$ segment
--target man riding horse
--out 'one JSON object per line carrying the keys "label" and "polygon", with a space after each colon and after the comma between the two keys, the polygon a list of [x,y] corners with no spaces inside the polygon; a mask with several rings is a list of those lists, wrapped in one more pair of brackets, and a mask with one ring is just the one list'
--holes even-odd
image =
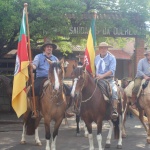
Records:
{"label": "man riding horse", "polygon": [[[34,70],[36,70],[36,77],[34,82],[35,98],[37,103],[38,103],[40,94],[41,94],[42,83],[44,83],[44,80],[48,78],[49,71],[50,65],[48,61],[46,60],[50,60],[55,62],[59,61],[57,57],[52,54],[53,50],[56,50],[57,46],[54,44],[48,41],[47,40],[41,48],[41,49],[43,52],[41,53],[36,55],[34,59],[30,65],[33,69]],[[67,112],[66,111],[66,116],[68,117],[72,117],[72,114],[70,114]]]}
{"label": "man riding horse", "polygon": [[117,87],[115,83],[114,79],[116,68],[116,60],[115,56],[111,54],[108,50],[108,48],[112,47],[105,42],[101,42],[98,47],[99,49],[99,53],[95,58],[96,74],[96,79],[101,80],[99,79],[104,79],[108,81],[112,89],[112,104],[113,110],[111,116],[112,119],[116,119],[118,116],[117,108],[118,102],[118,98]]}
{"label": "man riding horse", "polygon": [[132,108],[136,109],[137,107],[137,95],[139,91],[143,78],[144,79],[148,82],[150,79],[150,49],[146,49],[144,54],[145,56],[145,58],[143,58],[140,60],[139,60],[137,68],[137,72],[134,80],[134,86],[132,90],[132,103],[131,101],[132,105],[131,103]]}

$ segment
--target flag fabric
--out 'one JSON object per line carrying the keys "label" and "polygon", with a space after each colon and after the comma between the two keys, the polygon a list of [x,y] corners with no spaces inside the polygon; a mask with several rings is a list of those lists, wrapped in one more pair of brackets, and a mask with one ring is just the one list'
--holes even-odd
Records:
{"label": "flag fabric", "polygon": [[23,15],[21,25],[19,38],[17,51],[16,60],[14,75],[13,85],[12,100],[12,106],[16,113],[19,118],[23,113],[25,113],[27,109],[27,102],[26,87],[26,83],[28,80],[28,67],[29,63],[28,54],[27,43],[26,26],[26,17],[25,8],[23,11]]}
{"label": "flag fabric", "polygon": [[86,64],[86,70],[93,74],[95,74],[95,67],[94,63],[95,55],[95,49],[94,49],[96,44],[96,40],[95,27],[95,18],[93,18],[91,24],[90,29],[88,35],[87,43],[85,51],[84,61]]}

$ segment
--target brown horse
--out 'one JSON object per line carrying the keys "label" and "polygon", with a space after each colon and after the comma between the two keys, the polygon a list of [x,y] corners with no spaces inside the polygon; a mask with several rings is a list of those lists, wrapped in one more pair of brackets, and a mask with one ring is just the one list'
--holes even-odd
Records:
{"label": "brown horse", "polygon": [[[68,108],[70,104],[71,99],[70,95],[67,94],[65,86],[63,83],[64,72],[63,63],[63,59],[59,62],[53,62],[49,60],[48,60],[50,64],[49,75],[49,79],[44,82],[43,86],[39,100],[40,105],[38,105],[40,112],[44,118],[45,130],[46,134],[45,136],[47,140],[46,150],[50,149],[49,145],[49,141],[51,136],[50,131],[50,123],[52,119],[53,121],[54,119],[55,123],[52,142],[51,146],[52,150],[55,150],[56,138],[58,134],[58,130],[63,118],[65,117],[66,108]],[[38,126],[41,119],[41,115],[37,118],[31,118],[32,114],[31,114],[33,110],[32,108],[33,106],[32,101],[29,96],[28,99],[28,108],[26,112],[23,116],[24,120],[23,130],[21,142],[23,145],[25,142],[25,130],[27,135],[31,135],[35,134],[35,140],[37,145],[41,145],[41,141],[39,140],[38,131]],[[28,92],[30,89],[30,85],[27,89]]]}
{"label": "brown horse", "polygon": [[[150,89],[150,83],[148,83],[148,86],[144,89],[141,90],[139,94],[138,101],[138,110],[133,109],[130,105],[130,104],[132,100],[132,90],[134,82],[135,81],[131,81],[129,82],[125,80],[121,82],[123,83],[121,84],[125,87],[125,91],[124,89],[126,95],[127,101],[126,109],[127,111],[129,107],[130,109],[133,113],[133,114],[137,116],[143,125],[147,133],[147,143],[149,143],[150,145],[150,113],[149,109],[150,105],[150,100],[149,96],[150,92],[149,93]],[[148,121],[148,128],[145,122],[145,120]],[[144,115],[145,112],[147,117],[147,119]],[[143,82],[144,84],[144,79]],[[127,86],[124,86],[125,85]]]}
{"label": "brown horse", "polygon": [[26,133],[28,135],[35,135],[35,143],[39,146],[43,145],[42,144],[39,138],[38,129],[39,124],[42,117],[40,116],[36,118],[32,118],[32,109],[33,111],[31,104],[30,106],[31,102],[31,99],[28,98],[28,104],[27,108],[28,107],[26,112],[24,113],[23,118],[23,129],[21,141],[21,144],[25,144],[26,143],[26,139],[25,137]]}
{"label": "brown horse", "polygon": [[[100,88],[98,88],[93,77],[86,71],[85,70],[85,64],[84,66],[75,68],[72,73],[73,80],[73,84],[72,93],[71,91],[72,96],[76,96],[80,98],[77,99],[81,100],[81,106],[80,111],[81,117],[85,123],[89,134],[88,137],[89,138],[90,150],[94,150],[93,140],[92,131],[92,122],[95,122],[97,125],[97,138],[99,149],[100,150],[102,150],[102,143],[101,145],[102,139],[102,134],[101,136],[102,130],[102,124],[103,120],[110,120],[110,111],[111,107],[110,103],[104,100],[104,97]],[[118,145],[117,146],[118,148],[122,148],[122,136],[121,127],[122,129],[121,123],[118,127],[119,121],[121,122],[122,118],[120,115],[115,123],[115,137],[117,138],[119,137]],[[110,136],[107,137],[106,147],[109,147],[110,145]],[[111,126],[112,128],[112,124],[111,122]],[[81,97],[78,96],[82,95],[81,96]]]}
{"label": "brown horse", "polygon": [[[56,150],[56,140],[58,133],[59,128],[62,121],[64,117],[67,106],[67,103],[65,95],[63,89],[63,83],[64,73],[63,60],[59,61],[61,62],[53,62],[49,61],[50,65],[49,75],[49,79],[48,80],[46,85],[45,83],[45,87],[43,90],[42,94],[40,98],[41,107],[41,111],[44,119],[45,130],[46,146],[46,150]],[[50,124],[53,119],[54,123],[55,121],[54,128],[52,139],[51,147],[51,149],[49,145],[50,143],[51,134],[50,131]]]}
{"label": "brown horse", "polygon": [[22,118],[23,116],[23,129],[21,141],[21,144],[26,144],[26,140],[25,135],[35,135],[35,143],[39,146],[43,145],[42,144],[39,138],[38,129],[39,124],[42,118],[42,117],[40,114],[38,117],[34,118],[32,118],[33,114],[32,115],[33,109],[33,104],[32,97],[28,93],[31,89],[31,86],[28,86],[26,91],[27,91],[27,96],[28,94],[27,101],[27,111],[23,114]]}

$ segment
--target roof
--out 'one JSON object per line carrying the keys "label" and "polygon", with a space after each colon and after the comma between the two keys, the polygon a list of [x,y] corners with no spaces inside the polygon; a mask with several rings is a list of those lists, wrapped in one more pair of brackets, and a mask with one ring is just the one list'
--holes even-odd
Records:
{"label": "roof", "polygon": [[109,50],[109,52],[113,54],[116,58],[117,59],[127,60],[131,60],[131,56],[127,53],[125,51],[119,50]]}
{"label": "roof", "polygon": [[11,58],[16,55],[17,51],[17,49],[14,49],[8,52],[8,53],[3,56],[3,58]]}

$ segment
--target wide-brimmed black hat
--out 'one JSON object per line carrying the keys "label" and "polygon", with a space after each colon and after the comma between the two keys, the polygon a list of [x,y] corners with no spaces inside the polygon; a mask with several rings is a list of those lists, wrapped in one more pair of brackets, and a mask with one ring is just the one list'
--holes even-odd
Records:
{"label": "wide-brimmed black hat", "polygon": [[42,47],[41,45],[41,50],[44,51],[44,49],[47,45],[51,45],[53,48],[53,50],[56,50],[57,49],[57,45],[54,44],[48,41],[49,42],[45,42],[43,45]]}

